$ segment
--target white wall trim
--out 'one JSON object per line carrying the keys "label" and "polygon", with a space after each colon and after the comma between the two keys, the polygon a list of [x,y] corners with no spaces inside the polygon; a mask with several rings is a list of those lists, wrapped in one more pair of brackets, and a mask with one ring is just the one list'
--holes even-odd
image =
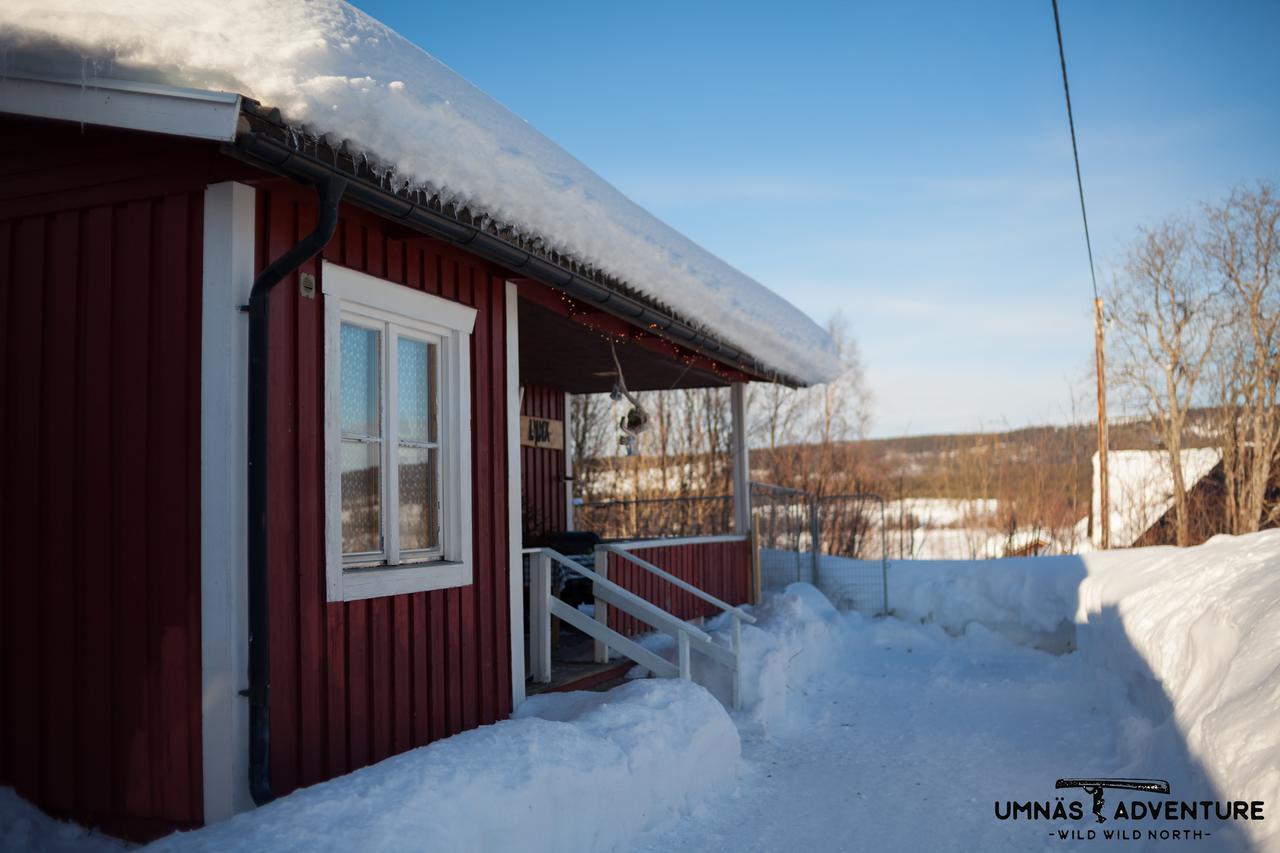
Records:
{"label": "white wall trim", "polygon": [[575,509],[574,500],[573,439],[571,425],[571,395],[566,391],[563,396],[563,404],[564,418],[563,424],[564,446],[563,454],[564,458],[565,527],[566,532],[575,530],[574,521]]}
{"label": "white wall trim", "polygon": [[240,98],[238,94],[117,80],[93,78],[68,80],[7,74],[0,78],[0,111],[17,114],[218,141],[234,141],[240,111]]}
{"label": "white wall trim", "polygon": [[745,383],[732,383],[731,388],[731,418],[732,422],[731,453],[732,482],[735,531],[740,534],[750,533],[752,523],[751,510],[749,451],[747,438],[746,387]]}
{"label": "white wall trim", "polygon": [[522,505],[520,434],[520,411],[521,397],[519,371],[518,291],[516,283],[507,281],[505,291],[506,396],[507,416],[508,520],[509,609],[512,707],[517,707],[525,700],[525,654],[523,612]]}
{"label": "white wall trim", "polygon": [[[470,337],[477,313],[474,308],[415,290],[328,262],[322,262],[320,283],[324,301],[325,508],[326,576],[327,601],[348,601],[467,585],[473,580]],[[398,446],[389,430],[398,420],[387,402],[392,395],[383,393],[383,416],[387,431],[383,445],[383,519],[386,551],[376,558],[382,564],[366,567],[344,565],[341,537],[341,505],[340,330],[344,315],[384,325],[383,351],[388,382],[395,383],[392,338],[397,333],[424,334],[440,344],[442,421],[440,425],[441,505],[440,527],[443,551],[436,560],[399,563],[394,454]]]}
{"label": "white wall trim", "polygon": [[246,583],[247,533],[244,509],[247,499],[247,415],[248,321],[238,307],[247,303],[254,275],[255,189],[241,183],[225,182],[208,186],[205,195],[204,224],[201,368],[201,564],[202,757],[204,822],[211,824],[253,807],[248,788],[248,703],[239,693],[247,678],[247,594]]}

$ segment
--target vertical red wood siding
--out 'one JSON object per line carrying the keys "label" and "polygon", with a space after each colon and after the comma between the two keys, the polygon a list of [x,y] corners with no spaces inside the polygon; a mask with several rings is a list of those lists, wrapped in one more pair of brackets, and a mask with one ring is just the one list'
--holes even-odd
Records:
{"label": "vertical red wood siding", "polygon": [[209,155],[206,147],[68,126],[3,122],[0,193],[0,554],[0,782],[49,812],[141,839],[202,821],[199,523],[200,332],[203,198]]}
{"label": "vertical red wood siding", "polygon": [[[538,448],[521,445],[521,477],[523,518],[522,529],[527,539],[549,533],[564,531],[566,527],[565,480],[565,451],[546,448]],[[547,419],[565,421],[564,392],[553,388],[529,385],[523,387],[521,415]]]}
{"label": "vertical red wood siding", "polygon": [[[478,311],[472,342],[472,462],[474,581],[467,587],[345,603],[326,603],[323,552],[324,513],[322,299],[301,298],[295,273],[272,294],[271,315],[269,471],[271,635],[271,783],[277,795],[322,781],[413,747],[509,716],[511,708],[507,565],[507,512],[505,274],[493,265],[438,242],[393,230],[371,214],[344,207],[338,229],[323,256],[328,261],[471,306]],[[260,270],[311,229],[315,218],[313,195],[281,182],[257,189],[258,265]],[[318,259],[301,268],[317,274],[323,292]]]}
{"label": "vertical red wood siding", "polygon": [[[698,543],[637,549],[631,553],[731,605],[748,604],[751,563],[750,544],[745,541]],[[718,608],[612,553],[609,558],[609,578],[630,591],[683,619],[714,616],[719,612]],[[629,636],[650,632],[653,628],[616,608],[609,610],[609,627]]]}

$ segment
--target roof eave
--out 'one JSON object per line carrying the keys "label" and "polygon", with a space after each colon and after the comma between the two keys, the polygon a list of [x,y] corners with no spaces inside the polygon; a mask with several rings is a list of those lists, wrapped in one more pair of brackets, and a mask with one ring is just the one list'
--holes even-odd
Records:
{"label": "roof eave", "polygon": [[809,383],[784,372],[694,326],[661,307],[642,300],[622,284],[601,273],[533,245],[516,234],[506,233],[485,214],[445,203],[423,191],[391,185],[390,175],[373,170],[366,159],[347,152],[345,144],[334,148],[319,140],[301,138],[278,123],[278,113],[260,111],[253,102],[245,101],[241,133],[222,149],[230,156],[289,178],[309,183],[335,173],[351,181],[344,200],[425,234],[457,245],[508,269],[558,289],[575,299],[711,359],[727,367],[762,380],[801,388]]}

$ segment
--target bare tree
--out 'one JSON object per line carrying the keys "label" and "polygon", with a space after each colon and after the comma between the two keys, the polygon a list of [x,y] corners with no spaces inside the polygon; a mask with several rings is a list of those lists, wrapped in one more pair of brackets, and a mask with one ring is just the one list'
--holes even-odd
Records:
{"label": "bare tree", "polygon": [[606,451],[607,428],[610,417],[608,399],[605,395],[595,394],[576,394],[570,396],[569,425],[573,458],[573,470],[578,471],[585,460],[599,458]]}
{"label": "bare tree", "polygon": [[1267,487],[1273,476],[1280,451],[1280,293],[1280,202],[1274,184],[1262,183],[1255,188],[1237,189],[1222,205],[1204,207],[1206,225],[1199,246],[1209,274],[1222,289],[1228,308],[1229,331],[1219,354],[1217,376],[1219,433],[1222,446],[1227,525],[1232,533],[1243,534],[1280,521],[1280,501],[1267,506]]}
{"label": "bare tree", "polygon": [[850,335],[844,317],[838,313],[827,322],[827,331],[835,343],[841,371],[835,379],[816,387],[795,389],[777,385],[755,384],[749,387],[749,439],[754,452],[753,467],[762,467],[769,482],[821,494],[856,491],[865,478],[865,461],[859,452],[859,441],[865,438],[870,422],[872,400],[857,345]]}
{"label": "bare tree", "polygon": [[1218,291],[1196,264],[1194,233],[1186,223],[1171,219],[1152,230],[1144,231],[1127,252],[1120,279],[1113,286],[1109,301],[1116,331],[1113,375],[1118,383],[1146,407],[1157,425],[1168,456],[1173,489],[1177,544],[1186,546],[1190,541],[1187,490],[1182,467],[1183,431],[1188,413],[1202,398],[1201,379],[1215,351],[1223,321],[1217,302]]}
{"label": "bare tree", "polygon": [[[575,448],[588,459],[574,467],[583,496],[589,500],[581,518],[599,520],[599,528],[630,536],[646,527],[645,512],[651,512],[654,523],[672,528],[676,514],[687,529],[707,530],[727,526],[732,503],[726,496],[731,490],[730,448],[732,437],[729,389],[721,387],[648,392],[638,395],[650,417],[649,428],[638,437],[636,456],[623,456],[613,444],[618,413],[603,394],[574,399]],[[870,413],[870,395],[866,385],[860,355],[843,319],[837,315],[828,324],[843,369],[838,377],[823,386],[795,389],[763,382],[748,386],[748,436],[753,470],[763,469],[765,481],[824,494],[864,491],[868,475],[859,440],[866,436]],[[849,520],[847,535],[862,540],[865,526],[860,518]],[[635,505],[657,499],[686,499],[678,503]],[[591,439],[577,431],[589,429],[595,431]]]}

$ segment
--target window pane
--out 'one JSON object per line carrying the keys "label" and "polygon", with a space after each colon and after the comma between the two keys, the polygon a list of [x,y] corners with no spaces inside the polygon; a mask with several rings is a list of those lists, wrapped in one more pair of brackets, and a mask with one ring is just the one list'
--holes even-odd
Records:
{"label": "window pane", "polygon": [[432,548],[439,544],[438,450],[400,446],[399,452],[400,547],[402,551]]}
{"label": "window pane", "polygon": [[436,396],[435,379],[437,367],[437,346],[421,341],[400,337],[397,342],[397,369],[398,401],[400,417],[399,432],[401,440],[436,442]]}
{"label": "window pane", "polygon": [[344,323],[341,326],[340,350],[341,356],[341,429],[344,434],[370,436],[380,436],[380,331]]}
{"label": "window pane", "polygon": [[381,536],[380,472],[381,443],[343,440],[341,446],[342,481],[341,486],[342,540],[343,554],[378,552],[382,551]]}

